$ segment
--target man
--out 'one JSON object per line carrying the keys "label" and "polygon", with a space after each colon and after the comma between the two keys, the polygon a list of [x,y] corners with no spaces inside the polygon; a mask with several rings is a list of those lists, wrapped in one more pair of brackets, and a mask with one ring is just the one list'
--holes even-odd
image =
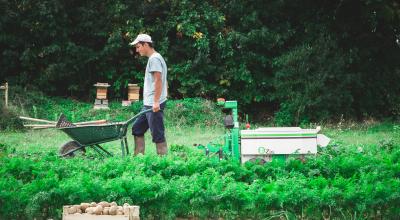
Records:
{"label": "man", "polygon": [[140,56],[144,56],[149,57],[145,71],[143,94],[143,106],[142,110],[152,109],[153,111],[142,115],[137,119],[132,128],[132,134],[134,135],[135,145],[135,149],[134,154],[136,155],[140,153],[144,154],[145,148],[144,133],[150,128],[153,143],[156,143],[157,154],[162,155],[167,154],[167,145],[165,137],[165,130],[163,120],[163,110],[164,110],[167,98],[167,67],[163,58],[153,47],[153,42],[150,36],[146,34],[139,34],[136,38],[130,45],[135,46],[136,52],[140,54]]}

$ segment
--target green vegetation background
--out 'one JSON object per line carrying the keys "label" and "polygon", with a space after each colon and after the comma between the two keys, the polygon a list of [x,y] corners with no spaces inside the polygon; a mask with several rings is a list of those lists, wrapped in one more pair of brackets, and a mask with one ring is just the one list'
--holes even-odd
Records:
{"label": "green vegetation background", "polygon": [[76,97],[81,100],[93,101],[93,83],[106,81],[112,85],[111,99],[125,99],[127,83],[142,83],[145,59],[132,56],[128,43],[139,33],[148,33],[154,38],[156,49],[166,57],[169,68],[169,89],[171,98],[201,97],[211,99],[221,97],[238,100],[244,112],[255,114],[262,120],[272,115],[278,124],[285,125],[305,123],[312,121],[346,118],[362,119],[368,117],[399,117],[400,85],[400,49],[399,42],[400,6],[396,0],[324,1],[307,0],[303,1],[284,1],[280,0],[262,1],[213,0],[207,1],[177,0],[163,1],[129,1],[115,0],[97,1],[45,0],[41,1],[28,0],[24,1],[0,1],[0,79],[9,81],[11,85],[34,86],[49,95]]}
{"label": "green vegetation background", "polygon": [[[395,0],[325,1],[235,1],[174,1],[103,1],[28,0],[24,1],[0,1],[0,82],[10,82],[10,105],[7,109],[0,98],[0,219],[61,219],[61,205],[104,200],[140,205],[142,219],[208,218],[245,219],[400,219],[400,127],[395,121],[375,122],[384,118],[397,119],[400,115],[400,58],[399,35],[400,5]],[[141,31],[152,35],[157,49],[165,56],[169,67],[169,83],[170,99],[166,112],[167,135],[170,152],[167,157],[158,158],[148,136],[146,156],[120,158],[116,157],[102,160],[89,151],[88,156],[62,160],[57,155],[58,148],[70,138],[57,130],[24,131],[19,115],[54,120],[63,112],[73,122],[100,119],[124,121],[140,110],[140,102],[125,109],[119,102],[126,97],[127,83],[142,83],[145,59],[135,56],[128,44]],[[259,121],[264,125],[298,125],[314,128],[317,122],[324,127],[323,133],[332,138],[330,145],[304,160],[290,158],[285,162],[239,164],[230,160],[220,161],[205,157],[203,153],[192,147],[194,143],[205,144],[223,133],[220,111],[212,101],[217,97],[239,101],[241,122],[245,113],[250,113],[250,121]],[[111,83],[109,111],[93,111],[92,104],[94,97],[93,85],[96,81]],[[111,142],[103,146],[114,153],[118,153],[119,143]]]}
{"label": "green vegetation background", "polygon": [[[120,142],[116,141],[102,145],[117,156],[101,160],[90,148],[85,156],[66,159],[58,157],[58,148],[70,139],[67,135],[55,129],[41,130],[16,130],[21,122],[15,118],[14,125],[8,120],[6,129],[0,131],[0,219],[61,219],[62,205],[105,200],[140,205],[141,219],[174,219],[178,218],[225,219],[398,219],[400,215],[400,126],[392,122],[378,122],[371,120],[358,123],[339,121],[334,124],[324,124],[322,133],[333,139],[328,147],[319,149],[319,153],[304,160],[291,157],[285,162],[277,161],[263,165],[252,163],[241,165],[236,161],[205,157],[204,152],[192,147],[194,143],[205,144],[224,133],[220,109],[213,102],[201,99],[185,99],[168,102],[166,113],[166,132],[170,153],[165,157],[158,157],[148,133],[146,137],[146,156],[120,158]],[[15,116],[23,112],[27,115],[54,120],[61,111],[74,122],[95,119],[126,120],[139,110],[140,102],[126,108],[117,103],[111,103],[110,110],[92,111],[92,105],[71,99],[49,98],[37,93],[30,93],[31,97],[26,100],[22,99],[3,111]],[[131,153],[133,144],[132,136],[128,135]],[[316,124],[304,124],[306,128]],[[252,124],[253,128],[261,125]]]}

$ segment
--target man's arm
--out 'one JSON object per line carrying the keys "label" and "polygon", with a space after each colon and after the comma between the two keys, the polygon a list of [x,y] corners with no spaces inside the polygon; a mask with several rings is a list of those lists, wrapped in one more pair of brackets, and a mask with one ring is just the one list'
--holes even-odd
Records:
{"label": "man's arm", "polygon": [[155,90],[154,97],[153,112],[158,112],[160,109],[160,104],[159,102],[161,94],[162,88],[162,84],[161,73],[159,72],[153,72],[154,82]]}

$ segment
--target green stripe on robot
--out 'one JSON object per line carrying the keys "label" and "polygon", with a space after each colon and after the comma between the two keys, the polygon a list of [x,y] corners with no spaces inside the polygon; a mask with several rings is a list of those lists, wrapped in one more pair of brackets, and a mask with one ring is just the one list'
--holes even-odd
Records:
{"label": "green stripe on robot", "polygon": [[242,134],[241,137],[243,138],[260,137],[316,137],[316,134]]}

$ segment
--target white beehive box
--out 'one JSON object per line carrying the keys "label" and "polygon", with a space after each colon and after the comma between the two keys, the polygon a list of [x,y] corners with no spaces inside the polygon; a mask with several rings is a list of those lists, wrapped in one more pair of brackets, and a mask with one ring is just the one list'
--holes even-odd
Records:
{"label": "white beehive box", "polygon": [[300,155],[313,154],[317,154],[317,145],[325,146],[329,143],[330,139],[323,135],[317,133],[321,130],[319,127],[315,129],[303,129],[299,127],[280,127],[276,128],[260,128],[253,130],[241,130],[241,161],[243,163],[254,158],[260,158],[267,161],[271,160],[271,157],[275,155],[287,155],[296,154]]}
{"label": "white beehive box", "polygon": [[70,214],[69,215],[68,210],[71,206],[67,205],[68,206],[63,206],[63,213],[62,220],[138,220],[140,219],[139,214],[139,206],[129,206],[129,212],[128,214],[120,215],[99,215],[84,213],[80,213]]}

